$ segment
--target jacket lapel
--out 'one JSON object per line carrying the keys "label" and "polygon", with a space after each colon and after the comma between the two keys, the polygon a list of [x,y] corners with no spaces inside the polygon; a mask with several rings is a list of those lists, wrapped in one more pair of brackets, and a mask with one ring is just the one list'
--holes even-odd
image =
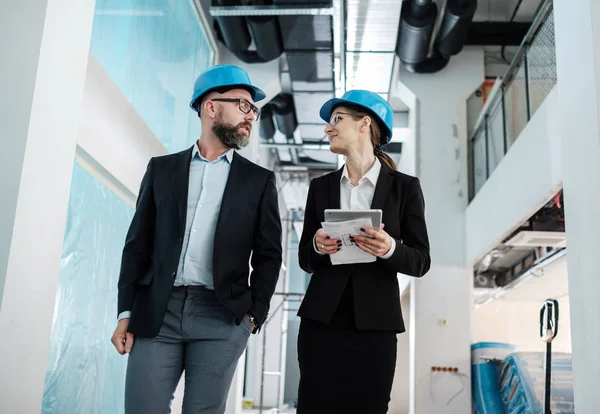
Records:
{"label": "jacket lapel", "polygon": [[188,197],[189,177],[190,166],[193,149],[192,147],[185,151],[178,153],[171,165],[171,179],[172,187],[175,198],[177,201],[177,209],[180,227],[180,234],[184,234],[187,209],[186,209]]}
{"label": "jacket lapel", "polygon": [[250,179],[250,174],[247,174],[246,169],[246,164],[248,161],[234,151],[229,174],[224,191],[219,214],[216,233],[218,236],[220,225],[226,221],[226,217],[229,212],[236,202],[236,196],[239,192],[240,189],[244,188],[246,181]]}
{"label": "jacket lapel", "polygon": [[343,171],[343,167],[337,171],[330,176],[329,187],[329,199],[327,208],[334,209],[341,209],[340,192],[340,182]]}
{"label": "jacket lapel", "polygon": [[371,206],[372,209],[383,209],[386,199],[393,182],[393,170],[384,164],[382,162],[381,168]]}

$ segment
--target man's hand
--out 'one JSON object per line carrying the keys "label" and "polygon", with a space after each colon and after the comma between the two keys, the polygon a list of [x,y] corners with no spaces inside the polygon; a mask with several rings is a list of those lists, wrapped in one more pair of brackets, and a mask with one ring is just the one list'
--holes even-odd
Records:
{"label": "man's hand", "polygon": [[254,319],[251,315],[247,314],[246,313],[246,317],[249,319],[250,323],[250,332],[253,333],[256,328],[255,321],[254,323]]}
{"label": "man's hand", "polygon": [[129,322],[129,318],[124,318],[119,321],[111,340],[117,351],[122,355],[126,353],[130,353],[132,349],[134,342],[134,335],[126,331],[128,327]]}

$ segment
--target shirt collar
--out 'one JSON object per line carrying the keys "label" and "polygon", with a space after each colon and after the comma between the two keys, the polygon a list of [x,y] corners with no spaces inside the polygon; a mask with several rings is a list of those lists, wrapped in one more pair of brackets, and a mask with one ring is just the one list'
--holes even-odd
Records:
{"label": "shirt collar", "polygon": [[[374,186],[376,186],[377,182],[381,169],[381,163],[377,157],[375,157],[375,161],[371,168],[367,171],[359,181],[359,182],[366,178]],[[345,179],[344,178],[350,182],[349,176],[348,174],[347,165],[345,165],[342,173],[341,180]]]}
{"label": "shirt collar", "polygon": [[[219,160],[225,158],[228,162],[230,164],[232,163],[234,150],[233,149],[229,149],[223,154],[219,157],[216,159]],[[192,160],[196,158],[207,161],[204,157],[202,157],[199,151],[198,143],[196,142],[193,147],[192,158]]]}

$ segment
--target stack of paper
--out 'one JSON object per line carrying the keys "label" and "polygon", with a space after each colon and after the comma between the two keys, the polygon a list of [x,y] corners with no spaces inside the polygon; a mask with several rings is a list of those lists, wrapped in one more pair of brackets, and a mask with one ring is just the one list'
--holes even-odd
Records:
{"label": "stack of paper", "polygon": [[372,228],[372,220],[368,218],[335,222],[321,222],[324,232],[333,239],[338,239],[342,240],[342,245],[340,250],[336,253],[330,255],[331,261],[333,265],[357,263],[367,263],[376,261],[376,257],[362,250],[350,240],[350,235],[355,235],[370,236],[359,229],[364,228]]}

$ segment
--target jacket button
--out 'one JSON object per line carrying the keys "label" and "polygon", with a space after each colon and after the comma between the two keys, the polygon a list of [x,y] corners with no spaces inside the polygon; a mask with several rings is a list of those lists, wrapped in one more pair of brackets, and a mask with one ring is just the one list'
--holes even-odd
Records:
{"label": "jacket button", "polygon": [[176,272],[174,272],[176,271],[172,272],[172,277],[175,277],[176,276]]}
{"label": "jacket button", "polygon": [[179,240],[181,244],[183,241],[183,237],[180,237]]}

